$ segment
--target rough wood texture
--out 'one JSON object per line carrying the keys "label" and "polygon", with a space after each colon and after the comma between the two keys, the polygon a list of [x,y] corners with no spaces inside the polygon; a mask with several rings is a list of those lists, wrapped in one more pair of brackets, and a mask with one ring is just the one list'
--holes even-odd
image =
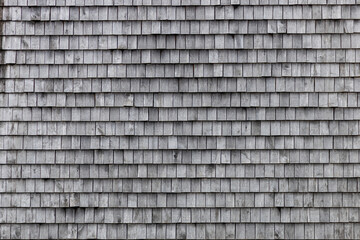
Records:
{"label": "rough wood texture", "polygon": [[1,22],[0,137],[0,239],[360,239],[360,149],[360,0],[2,0]]}

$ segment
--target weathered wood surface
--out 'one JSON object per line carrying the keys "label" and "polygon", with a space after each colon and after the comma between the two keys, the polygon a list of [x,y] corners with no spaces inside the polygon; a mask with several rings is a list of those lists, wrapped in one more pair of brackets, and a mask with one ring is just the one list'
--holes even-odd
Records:
{"label": "weathered wood surface", "polygon": [[360,0],[46,0],[3,0],[1,8],[0,97],[0,239],[360,239],[360,154]]}

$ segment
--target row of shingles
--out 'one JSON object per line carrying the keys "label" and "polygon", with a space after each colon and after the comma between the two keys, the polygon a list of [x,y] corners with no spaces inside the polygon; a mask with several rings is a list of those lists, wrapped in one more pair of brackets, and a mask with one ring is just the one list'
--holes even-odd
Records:
{"label": "row of shingles", "polygon": [[239,150],[213,150],[209,151],[201,150],[110,150],[46,150],[42,151],[30,150],[7,150],[1,152],[1,164],[13,164],[17,163],[22,164],[282,164],[286,163],[299,164],[340,164],[358,163],[359,155],[359,150],[247,150],[243,151]]}
{"label": "row of shingles", "polygon": [[89,1],[81,0],[57,0],[59,1],[51,0],[5,0],[5,5],[8,6],[54,6],[111,6],[115,5],[118,6],[196,6],[203,5],[207,6],[216,5],[238,5],[242,6],[253,5],[307,5],[322,5],[326,4],[331,5],[351,5],[356,4],[358,0],[252,0],[254,1],[248,0],[182,0],[184,1],[178,0],[87,0]]}
{"label": "row of shingles", "polygon": [[23,93],[27,92],[46,93],[61,93],[65,92],[80,93],[107,93],[111,92],[116,93],[178,93],[194,93],[198,92],[203,93],[213,92],[222,93],[242,92],[251,93],[269,92],[288,93],[295,93],[299,92],[307,94],[322,93],[326,92],[329,93],[346,92],[351,93],[360,91],[360,82],[355,78],[350,77],[346,78],[331,78],[303,77],[305,78],[288,77],[280,78],[270,77],[268,78],[183,78],[179,79],[175,78],[141,79],[115,79],[97,78],[83,79],[79,78],[75,79],[7,79],[3,79],[0,88],[3,93]]}
{"label": "row of shingles", "polygon": [[[112,193],[106,192],[112,187],[89,189],[91,182],[79,180],[75,185],[75,193],[64,192],[60,192],[62,189],[58,187],[54,189],[58,193],[48,193],[52,186],[49,184],[46,191],[39,192],[37,188],[34,188],[34,182],[27,181],[28,185],[28,191],[1,193],[3,208],[12,208],[16,207],[26,210],[26,208],[37,208],[41,207],[46,208],[115,208],[124,209],[128,208],[157,209],[173,209],[177,207],[181,210],[187,208],[195,210],[199,208],[203,210],[207,208],[211,209],[218,208],[225,209],[228,213],[233,208],[239,210],[249,208],[253,208],[259,211],[271,208],[278,208],[279,212],[283,208],[293,208],[299,210],[299,208],[307,212],[315,208],[317,212],[332,208],[336,209],[343,208],[352,210],[355,216],[360,214],[354,209],[359,207],[358,193],[349,192],[347,193],[315,192],[305,193],[301,192],[297,193],[290,192],[286,193],[261,192],[239,193],[224,192],[220,193],[206,192],[208,193],[191,193],[185,192],[171,193],[166,190],[163,193],[159,192],[152,192],[132,191],[132,186],[130,181],[124,182],[124,188],[118,187]],[[139,186],[140,180],[135,183],[134,187]],[[65,189],[71,191],[71,187]]]}
{"label": "row of shingles", "polygon": [[336,120],[328,121],[301,121],[297,120],[285,121],[214,121],[174,122],[157,122],[148,121],[126,122],[110,122],[106,121],[90,122],[75,121],[67,122],[44,121],[40,122],[2,122],[0,125],[0,136],[6,136],[10,135],[15,136],[48,136],[62,136],[66,135],[81,136],[114,136],[118,135],[133,136],[217,136],[221,137],[238,136],[337,136],[344,136],[359,135],[359,121],[340,121]]}
{"label": "row of shingles", "polygon": [[64,108],[16,108],[12,108],[0,108],[2,114],[1,121],[57,121],[131,121],[129,122],[138,121],[195,121],[199,120],[204,121],[248,121],[285,120],[299,120],[309,121],[314,120],[318,121],[325,120],[359,120],[360,111],[356,108],[273,108],[269,107],[263,108],[173,108],[118,108],[103,107],[93,108],[76,108],[72,107]]}
{"label": "row of shingles", "polygon": [[[206,223],[239,223],[240,220],[242,224],[251,223],[266,223],[270,224],[279,223],[290,223],[294,224],[303,223],[341,223],[358,222],[359,216],[358,209],[354,208],[313,208],[309,209],[293,208],[284,208],[280,211],[274,208],[259,208],[223,209],[209,208],[205,209],[201,208],[197,209],[176,209],[172,208],[164,209],[146,209],[140,208],[136,209],[106,208],[89,208],[76,210],[74,209],[63,209],[47,208],[46,211],[42,208],[31,208],[30,213],[36,214],[33,223],[55,223],[100,224],[104,223],[112,224],[121,222],[127,224],[152,223],[162,223],[166,224],[177,223],[189,223],[193,224]],[[5,208],[2,212],[6,217],[6,223],[16,223],[16,220],[24,221],[29,213],[15,208]]]}
{"label": "row of shingles", "polygon": [[[245,165],[250,164],[317,164],[340,164],[357,164],[359,161],[360,150],[247,150],[243,151],[239,150],[213,150],[209,151],[205,150],[111,150],[48,150],[41,151],[33,150],[5,150],[0,152],[1,156],[1,164],[43,164],[41,165],[53,164],[60,165],[65,164],[69,165],[74,164],[133,164],[173,164],[208,165],[210,167],[219,164],[225,164],[227,168],[233,164],[241,164]],[[354,168],[354,176],[357,176],[357,169]],[[346,177],[349,173],[344,174]],[[304,167],[300,165],[299,168]]]}
{"label": "row of shingles", "polygon": [[[98,51],[92,50],[36,50],[38,51],[31,50],[13,51],[9,50],[4,54],[5,60],[5,64],[24,64],[28,65],[51,64],[65,64],[69,65],[86,64],[102,64],[106,65],[123,64],[218,64],[275,63],[290,63],[288,64],[315,63],[321,64],[328,63],[360,63],[360,50],[352,49],[310,49],[298,49],[294,50],[290,49],[281,50],[277,49],[235,50],[224,49],[218,50],[184,50],[164,49],[162,50],[102,50]],[[229,79],[234,81],[236,79]]]}
{"label": "row of shingles", "polygon": [[240,150],[249,150],[296,149],[316,150],[325,149],[333,149],[340,150],[358,148],[360,143],[360,137],[354,136],[330,136],[326,135],[312,136],[256,136],[252,137],[244,136],[219,137],[211,136],[150,136],[82,136],[59,136],[47,135],[43,136],[0,136],[0,150],[18,150],[22,149],[27,150],[60,150],[58,149],[74,150],[78,148],[82,150],[100,149],[115,150],[113,149],[130,150],[138,149],[141,150],[149,150],[160,149],[164,150],[187,149],[196,150],[194,149],[209,150],[219,149]]}
{"label": "row of shingles", "polygon": [[207,6],[212,5],[302,5],[306,4],[315,5],[322,5],[326,4],[333,5],[351,5],[356,4],[359,0],[252,0],[254,1],[248,0],[182,0],[184,1],[178,0],[87,0],[89,1],[81,0],[57,0],[59,1],[51,0],[5,0],[5,5],[10,6],[80,6],[111,6],[115,5],[120,6],[159,6],[163,5],[168,6],[194,6],[203,5]]}
{"label": "row of shingles", "polygon": [[[113,21],[109,22],[99,21],[83,22],[85,21],[71,22],[64,22],[60,21],[50,22],[4,22],[4,29],[8,36],[22,36],[26,37],[33,36],[37,37],[42,36],[51,36],[53,40],[58,36],[63,36],[63,39],[69,39],[69,36],[80,36],[84,39],[89,36],[97,37],[102,36],[122,35],[127,36],[148,36],[161,34],[160,38],[171,37],[175,34],[180,34],[193,37],[200,35],[199,38],[203,35],[214,35],[229,34],[234,35],[253,34],[257,34],[261,36],[268,34],[291,34],[295,36],[302,35],[307,36],[311,34],[341,34],[345,35],[351,33],[357,35],[360,31],[360,21],[346,20],[290,20],[286,21],[280,20],[277,21],[235,20],[213,21],[215,20],[178,21],[125,21]],[[66,41],[63,45],[65,50],[67,46]]]}
{"label": "row of shingles", "polygon": [[86,224],[31,224],[15,225],[7,224],[0,227],[3,233],[4,238],[15,239],[23,238],[32,239],[90,239],[94,238],[105,239],[249,239],[272,239],[276,238],[281,239],[358,239],[360,236],[359,230],[359,225],[355,223],[294,224],[266,224],[264,223],[252,224],[184,224],[177,224]]}
{"label": "row of shingles", "polygon": [[182,21],[187,20],[224,20],[228,19],[235,20],[264,20],[277,19],[282,20],[303,19],[322,20],[333,19],[358,19],[360,8],[356,5],[338,5],[334,6],[325,4],[317,6],[300,5],[290,6],[286,5],[282,6],[239,6],[239,5],[195,7],[167,6],[126,6],[88,7],[78,7],[16,7],[6,6],[4,13],[4,20],[21,21],[93,21],[132,20],[137,21],[148,20],[152,21],[161,20],[165,21],[170,20]]}
{"label": "row of shingles", "polygon": [[[13,178],[18,180],[23,179],[34,179],[47,178],[51,176],[55,179],[82,179],[91,180],[91,176],[104,180],[109,179],[113,180],[119,178],[123,179],[146,178],[158,180],[163,179],[171,180],[182,179],[186,182],[187,178],[204,184],[208,181],[212,181],[214,185],[221,182],[215,179],[218,179],[229,184],[230,180],[237,180],[247,182],[254,179],[253,185],[258,186],[252,189],[258,193],[259,190],[259,182],[268,180],[274,184],[282,181],[281,177],[286,181],[293,181],[293,185],[298,180],[304,183],[311,179],[310,182],[315,179],[319,180],[339,182],[344,178],[354,183],[348,185],[352,189],[357,189],[357,183],[360,172],[360,167],[359,163],[307,163],[295,164],[281,163],[271,164],[267,163],[245,164],[223,164],[211,165],[202,163],[194,165],[190,164],[168,164],[164,163],[160,164],[149,163],[137,164],[110,163],[106,164],[91,164],[59,163],[52,165],[48,163],[44,164],[38,163],[23,164],[21,169],[15,164],[0,165],[1,172],[3,172],[1,179]],[[235,185],[234,188],[241,186],[246,187],[246,185]],[[227,186],[223,189],[232,189]],[[336,187],[336,185],[328,188]],[[260,184],[261,189],[263,184]]]}
{"label": "row of shingles", "polygon": [[185,136],[183,137],[175,136],[168,137],[128,136],[42,136],[0,136],[0,150],[57,150],[61,149],[70,150],[77,150],[75,149],[88,150],[103,149],[112,150],[116,149],[129,150],[139,149],[140,150],[153,150],[155,149],[168,150],[184,149],[193,150],[199,149],[204,150],[224,149],[235,150],[249,150],[296,149],[316,150],[327,149],[332,149],[341,150],[359,148],[360,137],[344,136],[308,136],[286,137],[282,136],[276,137],[192,137]]}
{"label": "row of shingles", "polygon": [[208,108],[213,106],[218,108],[241,107],[283,107],[300,108],[309,107],[316,108],[341,107],[345,108],[347,107],[354,108],[358,107],[359,103],[358,93],[145,93],[114,93],[112,96],[111,93],[4,93],[0,95],[0,106],[3,107],[83,107],[131,107],[180,108]]}
{"label": "row of shingles", "polygon": [[252,64],[247,64],[160,64],[112,65],[73,65],[69,66],[63,65],[6,65],[5,79],[9,79],[17,78],[21,79],[42,78],[58,79],[73,78],[95,78],[97,74],[101,78],[196,78],[212,78],[227,77],[231,78],[238,77],[254,78],[261,77],[322,77],[332,78],[337,77],[343,78],[350,77],[360,77],[360,71],[359,64],[353,63],[341,63],[317,64],[313,63],[307,64],[283,63],[275,64]]}
{"label": "row of shingles", "polygon": [[[283,205],[287,207],[359,207],[360,203],[356,201],[359,182],[355,179],[303,179],[297,180],[293,179],[285,180],[260,180],[232,179],[231,181],[221,180],[211,180],[201,181],[198,179],[163,179],[159,180],[139,179],[93,179],[61,179],[51,180],[33,179],[21,180],[15,179],[11,182],[0,180],[4,186],[1,190],[1,195],[5,200],[9,193],[14,195],[13,205],[6,204],[2,207],[31,207],[27,205],[20,205],[16,204],[18,194],[27,193],[31,192],[41,194],[45,197],[49,197],[53,192],[57,197],[76,192],[85,198],[89,197],[93,192],[94,195],[123,193],[124,195],[133,197],[140,193],[156,196],[160,194],[170,195],[173,194],[180,196],[179,199],[188,196],[197,196],[201,198],[207,195],[210,199],[216,191],[219,195],[228,196],[231,200],[234,193],[238,198],[247,198],[246,204],[237,204],[236,207],[251,207],[251,199],[255,196],[258,201],[267,196],[279,196],[287,199],[288,204]],[[315,198],[324,197],[328,200],[326,204],[319,206],[319,204],[311,205],[303,203],[302,197],[305,193]],[[226,207],[228,208],[235,207],[231,204],[214,206],[210,204],[202,205],[192,205],[182,205],[178,207]],[[254,207],[276,207],[278,205],[259,203]],[[234,186],[229,189],[229,184],[244,184],[243,187]],[[82,204],[82,207],[86,207],[97,206],[93,203],[89,205]],[[110,205],[113,207],[127,207],[127,205]],[[337,201],[331,201],[331,196],[337,196]],[[346,196],[347,201],[342,202],[338,200]],[[148,205],[144,206],[140,204],[139,206],[152,208],[156,206]],[[297,199],[295,204],[291,202],[295,195]],[[55,204],[50,207],[62,207],[62,205]],[[164,207],[177,207],[173,205],[161,206]],[[43,207],[49,207],[48,205],[43,205]],[[328,184],[333,185],[328,188]]]}
{"label": "row of shingles", "polygon": [[[80,50],[80,51],[92,49],[110,50],[129,49],[143,50],[156,49],[162,50],[166,49],[177,50],[186,50],[245,49],[264,49],[331,49],[336,50],[343,49],[347,50],[357,46],[358,42],[356,41],[360,35],[356,34],[312,34],[308,35],[280,34],[263,35],[259,34],[250,34],[244,35],[242,34],[228,35],[219,34],[221,35],[171,35],[165,36],[161,35],[117,36],[114,35],[110,36],[46,36],[41,37],[37,36],[12,36],[4,37],[3,45],[3,49],[8,50],[48,50],[51,56],[53,50],[65,50],[62,44],[72,50]],[[14,55],[9,55],[9,61],[14,61]],[[66,56],[69,57],[68,61],[72,61],[72,56]]]}
{"label": "row of shingles", "polygon": [[[92,190],[96,193],[112,193],[137,194],[135,193],[170,194],[175,192],[178,194],[192,194],[194,191],[202,196],[209,193],[219,193],[223,194],[240,193],[239,198],[256,194],[261,198],[262,194],[280,194],[281,196],[288,194],[290,200],[293,193],[298,193],[297,198],[301,197],[305,193],[311,193],[316,198],[324,194],[328,196],[339,193],[340,198],[343,195],[351,196],[358,191],[359,182],[356,177],[351,178],[338,176],[334,178],[327,177],[321,178],[320,175],[316,177],[303,176],[300,179],[288,173],[285,179],[279,173],[276,179],[270,176],[265,178],[248,176],[247,178],[241,178],[229,175],[225,178],[207,177],[188,178],[171,176],[171,178],[160,177],[160,179],[146,176],[119,176],[115,170],[109,173],[105,171],[95,172],[100,167],[90,167],[86,165],[77,166],[73,164],[49,167],[49,165],[22,165],[24,169],[22,173],[16,172],[17,169],[1,167],[2,171],[9,170],[15,171],[12,175],[4,173],[4,177],[13,178],[11,182],[1,179],[2,187],[1,194],[14,193],[26,193],[33,192],[50,194],[53,190],[56,193],[70,193],[74,192],[89,194]],[[358,207],[359,203],[354,200],[348,201],[342,205],[335,202],[329,202],[322,207]],[[45,172],[40,175],[32,175],[25,171],[40,171],[40,168]],[[307,204],[302,204],[302,200],[298,200],[301,202],[293,205],[285,205],[288,207],[303,207]],[[49,173],[54,174],[54,179],[48,180],[44,180],[40,178],[49,178]],[[272,205],[267,205],[259,204],[258,207],[275,207]],[[94,174],[93,179],[89,178],[89,174]],[[21,177],[27,177],[27,180],[22,179],[18,179]],[[75,170],[82,171],[76,175]],[[99,177],[100,173],[104,173],[103,177]],[[338,170],[343,170],[339,167],[333,170]],[[237,207],[245,207],[242,205],[237,205]],[[206,205],[205,207],[211,207],[211,205]],[[142,167],[145,165],[138,165],[137,166]],[[246,206],[250,207],[248,202]],[[225,207],[231,207],[231,204]],[[316,203],[315,206],[320,207]]]}

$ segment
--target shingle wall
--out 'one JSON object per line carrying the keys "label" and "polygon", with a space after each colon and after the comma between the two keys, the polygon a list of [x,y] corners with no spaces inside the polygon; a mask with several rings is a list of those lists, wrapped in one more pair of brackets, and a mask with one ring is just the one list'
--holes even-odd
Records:
{"label": "shingle wall", "polygon": [[3,0],[1,29],[2,35],[0,101],[0,239],[360,239],[359,207],[360,149],[360,20],[360,0],[120,0]]}

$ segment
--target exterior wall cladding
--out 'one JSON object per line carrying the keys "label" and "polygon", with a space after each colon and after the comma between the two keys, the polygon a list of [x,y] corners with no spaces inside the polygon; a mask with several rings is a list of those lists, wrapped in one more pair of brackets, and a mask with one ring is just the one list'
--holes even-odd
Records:
{"label": "exterior wall cladding", "polygon": [[51,0],[2,0],[0,29],[2,33],[0,101],[0,239],[360,239],[360,107],[360,0]]}

